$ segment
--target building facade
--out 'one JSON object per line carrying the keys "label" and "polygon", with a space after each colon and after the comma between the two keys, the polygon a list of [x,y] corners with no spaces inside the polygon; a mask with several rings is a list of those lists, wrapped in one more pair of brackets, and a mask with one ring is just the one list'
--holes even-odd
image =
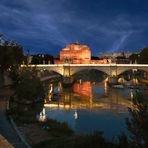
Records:
{"label": "building facade", "polygon": [[119,53],[100,53],[99,56],[100,59],[107,59],[108,63],[124,64],[126,64],[130,63],[129,60],[129,56],[133,53],[127,52],[128,53],[121,52],[117,52]]}
{"label": "building facade", "polygon": [[69,63],[74,64],[90,64],[91,62],[91,52],[90,48],[86,45],[81,45],[78,43],[73,43],[69,44],[64,48],[60,51],[60,58],[59,60],[55,60],[54,63],[57,64]]}

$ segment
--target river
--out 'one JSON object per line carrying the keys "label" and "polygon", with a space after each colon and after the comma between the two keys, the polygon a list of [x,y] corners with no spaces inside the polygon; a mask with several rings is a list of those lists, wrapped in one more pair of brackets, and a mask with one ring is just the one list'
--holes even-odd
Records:
{"label": "river", "polygon": [[[111,140],[119,135],[123,132],[128,136],[130,135],[128,131],[126,123],[125,118],[129,117],[129,112],[128,108],[132,106],[132,100],[137,90],[133,89],[130,89],[126,87],[121,89],[114,88],[108,87],[106,80],[101,79],[103,80],[99,82],[83,81],[80,80],[76,81],[72,87],[64,89],[60,83],[52,85],[52,93],[50,92],[46,98],[44,106],[44,111],[47,118],[55,119],[59,121],[68,123],[71,128],[77,133],[82,133],[89,134],[94,132],[99,131],[103,132],[104,137]],[[143,93],[147,93],[146,89]],[[51,92],[51,86],[49,86]]]}

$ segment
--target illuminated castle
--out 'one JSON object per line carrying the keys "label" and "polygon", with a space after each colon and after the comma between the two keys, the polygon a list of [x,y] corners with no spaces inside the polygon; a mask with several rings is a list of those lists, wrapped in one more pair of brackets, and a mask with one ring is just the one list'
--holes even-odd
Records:
{"label": "illuminated castle", "polygon": [[73,43],[69,44],[64,48],[60,51],[60,60],[55,60],[55,64],[71,63],[72,64],[90,64],[91,62],[91,51],[89,47],[85,45],[81,45],[78,43]]}

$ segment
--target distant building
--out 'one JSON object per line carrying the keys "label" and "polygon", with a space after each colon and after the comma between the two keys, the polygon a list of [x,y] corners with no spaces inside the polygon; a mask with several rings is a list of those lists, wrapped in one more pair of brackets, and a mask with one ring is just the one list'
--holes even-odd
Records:
{"label": "distant building", "polygon": [[36,55],[31,55],[25,56],[25,60],[24,63],[29,64],[53,64],[54,63],[54,59],[52,55],[44,54],[34,54]]}
{"label": "distant building", "polygon": [[118,64],[129,64],[130,62],[129,58],[127,58],[123,56],[119,56],[115,58],[117,59],[114,61]]}
{"label": "distant building", "polygon": [[81,45],[78,43],[73,43],[69,44],[64,48],[60,51],[60,58],[59,60],[55,59],[54,63],[57,64],[69,63],[74,64],[90,64],[91,62],[91,52],[90,48],[86,45]]}
{"label": "distant building", "polygon": [[91,52],[90,48],[86,45],[81,45],[78,43],[72,43],[70,44],[69,44],[64,48],[60,51],[60,55],[59,59],[54,59],[54,63],[57,64],[69,63],[72,64],[106,64],[111,63],[111,60],[106,58],[103,58],[93,57],[93,55],[91,59]]}
{"label": "distant building", "polygon": [[125,52],[127,53],[121,52],[115,52],[113,53],[101,53],[98,55],[100,59],[101,58],[116,58],[116,57],[124,55],[126,58],[129,58],[130,54],[131,55],[133,54],[130,52]]}
{"label": "distant building", "polygon": [[129,52],[126,53],[122,52],[118,52],[120,53],[103,53],[99,54],[99,58],[103,59],[107,59],[108,61],[108,63],[114,63],[121,64],[125,64],[129,63],[129,56],[133,54]]}

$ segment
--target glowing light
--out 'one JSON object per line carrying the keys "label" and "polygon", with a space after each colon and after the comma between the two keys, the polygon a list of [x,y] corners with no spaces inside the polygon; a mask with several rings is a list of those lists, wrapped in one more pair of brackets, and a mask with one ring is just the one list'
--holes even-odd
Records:
{"label": "glowing light", "polygon": [[53,86],[52,82],[49,86],[49,93],[50,95],[53,91]]}
{"label": "glowing light", "polygon": [[46,121],[47,117],[46,116],[45,108],[44,107],[41,113],[40,111],[39,120],[39,121],[43,122]]}
{"label": "glowing light", "polygon": [[104,82],[104,87],[105,95],[107,95],[108,91],[107,81]]}
{"label": "glowing light", "polygon": [[134,94],[132,88],[130,91],[131,99],[135,98],[134,97]]}
{"label": "glowing light", "polygon": [[133,79],[133,84],[136,85],[138,84],[138,79],[136,78]]}
{"label": "glowing light", "polygon": [[75,119],[78,119],[78,115],[77,111],[75,111],[74,116]]}

